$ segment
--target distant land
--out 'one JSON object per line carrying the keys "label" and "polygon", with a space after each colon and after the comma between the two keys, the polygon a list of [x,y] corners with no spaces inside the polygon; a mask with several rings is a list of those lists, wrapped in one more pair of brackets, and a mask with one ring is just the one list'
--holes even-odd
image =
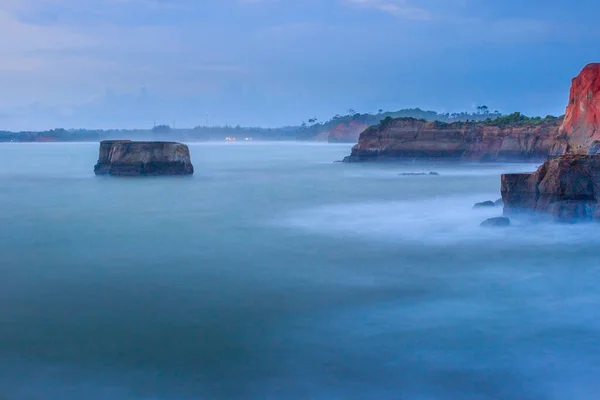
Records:
{"label": "distant land", "polygon": [[314,117],[299,125],[274,128],[231,126],[199,126],[192,128],[176,128],[166,125],[159,125],[149,129],[107,130],[67,129],[60,128],[44,131],[24,131],[18,132],[0,131],[0,142],[74,142],[97,141],[115,139],[146,140],[172,140],[192,142],[197,141],[243,141],[258,140],[281,141],[320,141],[336,143],[357,143],[360,133],[370,126],[379,124],[383,120],[394,118],[414,118],[430,121],[451,122],[493,120],[503,116],[497,111],[490,111],[487,106],[478,106],[477,112],[443,113],[416,108],[387,112],[380,110],[375,113],[358,113],[350,109],[346,115],[337,115],[327,121],[321,122]]}

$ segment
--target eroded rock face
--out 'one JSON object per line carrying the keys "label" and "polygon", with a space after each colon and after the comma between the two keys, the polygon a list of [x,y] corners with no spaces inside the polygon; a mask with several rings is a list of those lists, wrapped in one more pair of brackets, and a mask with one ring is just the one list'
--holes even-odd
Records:
{"label": "eroded rock face", "polygon": [[378,161],[402,158],[430,158],[463,159],[477,161],[542,161],[550,154],[563,154],[566,149],[566,144],[557,145],[561,120],[530,126],[495,126],[479,122],[459,122],[453,123],[429,122],[412,118],[402,118],[383,122],[379,125],[369,127],[360,135],[358,144],[353,148],[350,156],[345,158],[346,162]]}
{"label": "eroded rock face", "polygon": [[570,94],[569,102],[567,107],[564,121],[560,129],[562,137],[566,139],[568,144],[568,152],[576,154],[595,154],[600,153],[600,63],[593,63],[587,65],[578,76],[573,79]]}
{"label": "eroded rock face", "polygon": [[173,142],[137,142],[125,140],[105,141],[100,143],[99,158],[94,170],[96,175],[131,176],[160,175],[191,175],[194,171],[190,158],[189,148],[184,144]]}
{"label": "eroded rock face", "polygon": [[533,212],[552,215],[555,219],[561,222],[573,222],[591,220],[596,213],[598,202],[600,198],[600,155],[566,155],[547,160],[536,172],[529,174],[506,174],[501,176],[501,189],[505,216],[522,212]]}

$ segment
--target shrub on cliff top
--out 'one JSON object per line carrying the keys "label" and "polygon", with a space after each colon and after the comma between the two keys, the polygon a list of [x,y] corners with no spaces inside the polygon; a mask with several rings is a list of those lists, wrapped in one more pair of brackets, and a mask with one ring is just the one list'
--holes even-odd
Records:
{"label": "shrub on cliff top", "polygon": [[548,115],[544,118],[540,117],[528,117],[518,112],[510,114],[493,119],[489,118],[484,121],[484,124],[491,126],[529,126],[538,125],[544,123],[553,123],[557,122],[561,118]]}

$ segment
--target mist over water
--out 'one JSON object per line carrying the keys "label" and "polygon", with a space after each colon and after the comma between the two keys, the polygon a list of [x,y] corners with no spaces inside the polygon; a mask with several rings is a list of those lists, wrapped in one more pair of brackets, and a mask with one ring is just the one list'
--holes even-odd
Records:
{"label": "mist over water", "polygon": [[[499,175],[504,172],[533,171],[536,165],[451,164],[447,163],[363,164],[332,163],[349,153],[350,145],[242,143],[190,145],[196,173],[193,177],[132,179],[98,178],[93,175],[98,144],[0,144],[0,399],[145,399],[478,399],[596,399],[600,389],[599,240],[596,225],[563,226],[547,223],[531,225],[519,220],[506,230],[482,229],[479,222],[502,213],[499,208],[472,210],[474,202],[499,199]],[[399,176],[405,172],[438,172],[441,176]]]}

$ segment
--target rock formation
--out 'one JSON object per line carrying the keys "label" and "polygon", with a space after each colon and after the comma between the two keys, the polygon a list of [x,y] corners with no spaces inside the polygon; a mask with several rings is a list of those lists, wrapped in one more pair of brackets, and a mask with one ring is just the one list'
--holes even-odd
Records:
{"label": "rock formation", "polygon": [[498,205],[493,201],[483,201],[485,202],[481,202],[474,204],[473,209],[488,208],[492,207],[496,207]]}
{"label": "rock formation", "polygon": [[481,223],[481,227],[491,228],[506,227],[510,226],[510,219],[506,217],[494,217],[496,218],[491,218]]}
{"label": "rock formation", "polygon": [[571,88],[569,101],[566,112],[564,121],[560,129],[561,137],[568,144],[568,153],[581,154],[595,154],[600,152],[600,63],[593,63],[587,65],[578,76],[573,79]]}
{"label": "rock formation", "polygon": [[508,215],[529,212],[552,215],[555,219],[561,222],[575,222],[594,218],[600,198],[600,155],[566,155],[549,159],[534,173],[504,174],[501,178],[501,191],[504,204],[504,214]]}
{"label": "rock formation", "polygon": [[189,148],[184,144],[173,142],[137,142],[126,140],[109,141],[100,142],[99,159],[94,169],[96,175],[131,176],[158,175],[191,175],[194,171],[190,158]]}
{"label": "rock formation", "polygon": [[559,135],[560,119],[541,122],[535,125],[495,125],[494,121],[488,122],[457,122],[453,123],[429,122],[412,118],[403,118],[384,121],[378,125],[370,127],[361,134],[357,145],[353,147],[351,155],[343,161],[350,162],[375,161],[405,158],[432,158],[463,159],[477,161],[512,161],[516,160],[533,161],[545,159],[555,147]]}

